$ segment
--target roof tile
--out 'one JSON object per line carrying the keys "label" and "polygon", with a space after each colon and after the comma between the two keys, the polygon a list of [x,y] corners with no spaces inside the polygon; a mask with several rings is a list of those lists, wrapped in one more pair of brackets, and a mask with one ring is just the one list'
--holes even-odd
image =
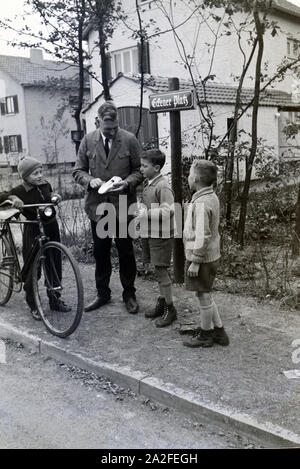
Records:
{"label": "roof tile", "polygon": [[31,62],[30,58],[12,56],[0,55],[0,69],[4,71],[12,77],[17,82],[24,86],[31,86],[41,82],[45,82],[49,80],[63,79],[76,81],[78,74],[78,70],[76,66],[65,63],[46,60],[45,59],[43,65],[38,64]]}
{"label": "roof tile", "polygon": [[[234,104],[236,99],[237,87],[235,86],[226,85],[211,83],[207,83],[205,87],[205,92],[201,82],[196,84],[200,101],[203,102],[225,104]],[[271,106],[299,106],[299,103],[297,103],[293,100],[292,95],[283,91],[270,89],[261,93],[260,98],[260,105]],[[156,77],[148,75],[144,79],[145,86],[157,93],[168,91],[168,78],[164,77]],[[252,88],[243,88],[241,98],[243,104],[248,104],[253,99],[254,91]],[[183,90],[193,89],[193,85],[191,80],[180,80],[180,89]],[[140,81],[140,76],[135,76],[123,75],[139,83]]]}
{"label": "roof tile", "polygon": [[[233,86],[211,83],[206,84],[206,102],[213,104],[235,104],[236,99],[237,87]],[[291,94],[278,90],[270,89],[260,94],[260,105],[276,107],[282,107],[299,108],[300,104]],[[149,75],[144,75],[144,86],[153,91],[153,93],[165,93],[169,91],[168,86],[168,78]],[[241,104],[246,105],[251,102],[255,91],[251,88],[243,88],[241,99]],[[110,86],[112,86],[122,77],[129,79],[139,84],[140,84],[140,75],[124,74],[120,74],[111,82]],[[194,88],[191,80],[179,80],[180,90],[190,90]],[[205,103],[203,87],[200,82],[196,84],[199,97],[201,102]],[[84,108],[83,113],[87,112],[103,95],[103,91],[91,102]]]}

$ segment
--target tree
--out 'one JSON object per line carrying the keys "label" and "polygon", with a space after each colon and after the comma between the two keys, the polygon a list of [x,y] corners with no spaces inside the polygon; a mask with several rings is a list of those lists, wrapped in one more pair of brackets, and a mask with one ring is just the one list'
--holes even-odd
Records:
{"label": "tree", "polygon": [[[175,4],[173,0],[167,2],[155,1],[168,21],[183,65],[189,75],[195,90],[200,119],[199,128],[204,134],[203,143],[205,147],[207,156],[213,153],[214,148],[219,151],[226,145],[228,155],[225,161],[225,183],[224,188],[226,203],[226,216],[228,225],[231,225],[231,212],[234,163],[236,156],[234,135],[236,134],[239,119],[251,108],[252,116],[249,153],[245,156],[246,173],[241,196],[238,231],[237,235],[241,246],[244,242],[244,235],[251,178],[257,153],[258,135],[257,126],[258,119],[259,101],[261,94],[278,81],[282,80],[288,70],[295,70],[299,63],[300,57],[293,59],[284,58],[272,75],[268,77],[267,70],[268,63],[263,63],[264,45],[264,37],[267,30],[274,38],[278,33],[279,27],[275,20],[269,19],[269,13],[272,6],[272,1],[246,0],[203,0],[201,3],[195,0],[185,0],[185,3],[191,14],[188,21],[192,18],[196,22],[197,34],[194,47],[188,51],[185,41],[180,34],[180,25],[176,25],[173,15]],[[242,59],[242,66],[240,74],[237,78],[236,99],[231,126],[223,137],[215,135],[215,117],[207,100],[207,86],[215,78],[211,71],[217,44],[221,37],[234,34],[237,39]],[[202,41],[204,47],[210,48],[211,63],[205,75],[201,69],[197,64],[196,49],[196,42]],[[255,71],[253,97],[247,104],[242,98],[242,93],[246,76],[249,75],[249,67],[255,60]],[[201,35],[201,27],[204,23],[213,34],[213,40],[210,46]],[[234,18],[236,14],[242,12],[245,19],[236,26]],[[211,20],[215,20],[215,28],[212,24]],[[155,34],[164,34],[161,30]],[[225,142],[229,137],[229,143]],[[202,91],[201,96],[198,90]]]}
{"label": "tree", "polygon": [[69,134],[69,130],[67,126],[67,120],[65,116],[65,112],[68,107],[68,103],[63,98],[60,103],[57,107],[56,111],[52,118],[52,119],[46,121],[43,115],[41,115],[40,120],[40,125],[44,132],[44,139],[42,147],[45,155],[47,164],[51,165],[55,164],[55,166],[58,172],[58,189],[59,193],[62,193],[62,188],[61,173],[59,165],[59,156],[61,152],[61,144]]}
{"label": "tree", "polygon": [[[73,67],[78,70],[77,98],[74,110],[74,117],[78,131],[82,132],[80,116],[84,100],[85,74],[87,70],[85,63],[88,58],[88,56],[83,46],[83,31],[89,18],[90,12],[87,4],[87,0],[61,0],[57,2],[53,2],[37,0],[24,0],[24,12],[17,16],[23,18],[24,26],[17,30],[14,25],[14,20],[9,19],[1,20],[0,25],[4,28],[17,32],[23,38],[28,38],[28,40],[21,39],[19,42],[10,42],[11,45],[24,48],[40,48],[55,58],[65,63],[66,68]],[[37,14],[41,22],[41,31],[34,31],[29,28],[26,19],[33,14]],[[76,146],[78,150],[79,141]]]}
{"label": "tree", "polygon": [[115,27],[117,23],[123,16],[121,4],[121,1],[111,0],[88,0],[91,13],[90,20],[91,24],[98,32],[98,41],[94,44],[99,49],[101,64],[101,73],[104,98],[106,100],[111,100],[109,84],[109,59],[108,52],[109,40],[112,36]]}
{"label": "tree", "polygon": [[252,135],[251,140],[251,147],[249,156],[246,160],[246,172],[243,190],[241,198],[240,214],[237,234],[240,245],[243,246],[244,242],[244,235],[247,210],[247,205],[249,193],[252,171],[257,149],[257,141],[258,139],[257,130],[259,102],[261,83],[261,78],[262,62],[264,47],[265,19],[265,14],[262,20],[260,18],[257,0],[255,0],[253,6],[253,17],[254,17],[256,33],[257,37],[258,49],[256,61],[255,80],[254,94],[252,112],[252,120],[251,131]]}

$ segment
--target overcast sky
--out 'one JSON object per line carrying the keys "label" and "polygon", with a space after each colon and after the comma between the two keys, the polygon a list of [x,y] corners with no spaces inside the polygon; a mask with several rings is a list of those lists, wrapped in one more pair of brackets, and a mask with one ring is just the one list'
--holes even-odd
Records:
{"label": "overcast sky", "polygon": [[[9,55],[29,56],[29,52],[24,49],[14,48],[8,45],[6,41],[16,39],[16,35],[12,32],[6,31],[0,28],[0,54]],[[1,18],[8,18],[13,19],[17,14],[21,14],[23,10],[24,0],[1,0]],[[27,25],[33,29],[39,30],[40,26],[39,19],[37,18],[31,17],[30,22],[28,21]],[[300,0],[288,0],[292,3],[300,7]],[[18,22],[15,22],[15,26],[18,27]]]}

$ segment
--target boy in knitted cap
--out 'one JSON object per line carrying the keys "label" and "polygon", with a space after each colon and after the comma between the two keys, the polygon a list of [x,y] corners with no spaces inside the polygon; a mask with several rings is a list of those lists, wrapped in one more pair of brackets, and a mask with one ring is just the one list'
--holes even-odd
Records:
{"label": "boy in knitted cap", "polygon": [[[14,208],[22,209],[24,205],[33,204],[58,203],[61,199],[60,195],[53,193],[50,183],[43,178],[42,165],[39,161],[31,157],[26,157],[19,161],[18,170],[19,174],[23,181],[21,184],[8,191],[0,193],[0,203],[7,199],[12,201]],[[32,246],[36,237],[39,233],[39,227],[35,224],[24,224],[22,251],[24,263],[26,262],[31,251]],[[40,316],[36,309],[33,294],[31,271],[25,274],[23,279],[26,301],[30,309],[34,319],[40,320]],[[43,223],[46,236],[52,241],[60,241],[59,227],[56,218],[56,213],[53,209],[53,215]],[[64,312],[70,311],[70,308],[66,305],[58,298],[50,298],[49,301],[51,309]],[[22,213],[27,220],[36,220],[36,208],[23,208]]]}

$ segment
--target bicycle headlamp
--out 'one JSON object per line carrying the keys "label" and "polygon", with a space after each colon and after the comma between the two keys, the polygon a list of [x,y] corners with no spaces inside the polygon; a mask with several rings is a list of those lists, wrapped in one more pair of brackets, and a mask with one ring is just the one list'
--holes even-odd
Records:
{"label": "bicycle headlamp", "polygon": [[48,218],[52,217],[54,213],[54,211],[52,207],[50,206],[48,206],[44,208],[43,211],[43,215]]}

